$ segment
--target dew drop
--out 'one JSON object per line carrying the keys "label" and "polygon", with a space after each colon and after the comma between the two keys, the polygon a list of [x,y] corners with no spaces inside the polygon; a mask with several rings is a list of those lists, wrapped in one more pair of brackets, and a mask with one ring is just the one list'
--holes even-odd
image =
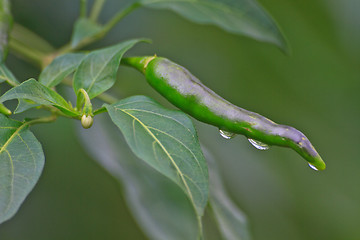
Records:
{"label": "dew drop", "polygon": [[269,145],[266,144],[262,142],[252,139],[249,138],[248,140],[256,149],[263,150],[268,150],[270,148]]}
{"label": "dew drop", "polygon": [[314,166],[312,164],[308,163],[309,167],[314,170],[317,171],[319,170]]}
{"label": "dew drop", "polygon": [[223,130],[219,130],[221,136],[226,139],[231,139],[237,135],[234,133],[228,132]]}

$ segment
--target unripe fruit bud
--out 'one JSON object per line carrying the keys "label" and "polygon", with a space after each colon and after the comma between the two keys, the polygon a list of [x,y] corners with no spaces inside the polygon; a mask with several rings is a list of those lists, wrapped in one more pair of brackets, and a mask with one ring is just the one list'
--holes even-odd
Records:
{"label": "unripe fruit bud", "polygon": [[93,119],[92,116],[89,115],[87,116],[84,114],[81,119],[81,123],[83,127],[83,128],[87,129],[91,127],[93,123]]}

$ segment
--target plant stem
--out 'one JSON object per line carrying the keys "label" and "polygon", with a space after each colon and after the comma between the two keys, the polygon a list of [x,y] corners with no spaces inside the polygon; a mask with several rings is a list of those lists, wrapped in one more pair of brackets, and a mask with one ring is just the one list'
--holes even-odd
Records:
{"label": "plant stem", "polygon": [[57,118],[58,117],[54,114],[50,115],[51,116],[36,119],[26,122],[25,122],[23,126],[29,125],[33,125],[41,123],[47,123],[54,122]]}
{"label": "plant stem", "polygon": [[81,0],[80,3],[80,17],[84,18],[86,17],[87,7],[87,0]]}
{"label": "plant stem", "polygon": [[112,19],[105,24],[103,30],[101,34],[104,36],[105,35],[121,20],[130,13],[140,7],[141,7],[141,4],[137,2],[135,2],[116,14]]}
{"label": "plant stem", "polygon": [[105,0],[95,0],[95,1],[92,8],[90,15],[90,20],[94,21],[95,22],[96,22],[99,15],[102,9],[103,5],[105,2]]}
{"label": "plant stem", "polygon": [[[27,61],[43,68],[50,63],[52,59],[59,55],[73,51],[81,48],[103,38],[117,23],[130,13],[140,7],[141,7],[141,3],[136,2],[123,9],[120,11],[103,26],[102,31],[93,36],[86,38],[79,42],[77,46],[71,46],[71,44],[67,44],[52,54],[47,54],[43,51],[49,51],[53,47],[40,37],[34,33],[16,24],[14,25],[14,29],[10,39],[9,44],[10,49],[23,58]],[[100,12],[105,1],[106,0],[95,0],[95,2],[91,14],[91,19],[96,19]],[[86,10],[86,0],[81,0],[81,15],[83,15]],[[32,48],[27,41],[23,43],[23,39],[29,40],[33,46]]]}
{"label": "plant stem", "polygon": [[58,109],[52,106],[44,105],[40,105],[38,108],[44,109],[49,111],[53,114],[57,116],[61,116],[67,118],[76,119],[80,119],[80,117],[70,117],[70,116],[65,114]]}
{"label": "plant stem", "polygon": [[52,122],[56,120],[56,116],[54,115],[50,115],[52,116],[41,118],[40,118],[25,122],[19,127],[16,130],[4,144],[1,148],[2,148],[1,152],[4,148],[5,149],[15,136],[17,136],[19,132],[23,129],[28,126],[34,125],[40,123],[47,123]]}
{"label": "plant stem", "polygon": [[203,240],[203,228],[201,218],[200,216],[197,216],[198,226],[199,230],[197,238],[199,240]]}
{"label": "plant stem", "polygon": [[112,96],[112,95],[105,93],[103,93],[99,95],[98,94],[97,98],[107,103],[111,104],[117,102],[118,100],[117,98]]}
{"label": "plant stem", "polygon": [[15,39],[11,39],[9,43],[9,45],[10,49],[11,49],[21,57],[30,62],[40,67],[42,67],[43,63],[43,60],[45,56],[45,54],[34,49],[29,48],[25,46],[20,42]]}
{"label": "plant stem", "polygon": [[[103,93],[95,97],[103,101],[104,102],[111,104],[117,101],[118,101],[118,99],[107,93]],[[68,76],[67,78],[65,78],[62,82],[62,84],[72,87],[73,86],[72,81]]]}
{"label": "plant stem", "polygon": [[16,40],[26,46],[30,48],[34,48],[38,50],[37,51],[45,53],[50,53],[56,50],[55,49],[50,43],[49,43],[44,39],[35,33],[21,25],[14,22],[13,27],[11,33],[11,38]]}
{"label": "plant stem", "polygon": [[45,40],[33,32],[22,26],[18,24],[14,23],[13,30],[12,28],[11,35],[9,45],[10,49],[14,51],[18,56],[33,64],[37,66],[45,67],[53,58],[53,56],[48,54],[53,52],[55,49]]}
{"label": "plant stem", "polygon": [[85,38],[81,41],[75,46],[71,46],[71,43],[67,44],[61,48],[57,51],[56,55],[59,55],[73,51],[81,48],[92,43],[101,39],[121,20],[130,13],[140,7],[141,7],[141,3],[135,2],[119,12],[103,26],[102,30],[95,35],[87,38]]}

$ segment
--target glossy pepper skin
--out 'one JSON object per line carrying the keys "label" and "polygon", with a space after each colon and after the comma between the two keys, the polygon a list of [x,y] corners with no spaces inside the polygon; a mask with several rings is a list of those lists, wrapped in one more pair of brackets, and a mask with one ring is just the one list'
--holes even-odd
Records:
{"label": "glossy pepper skin", "polygon": [[153,56],[154,57],[135,57],[123,59],[122,63],[136,68],[144,74],[149,84],[169,101],[180,109],[198,120],[215,126],[222,130],[233,133],[245,135],[248,138],[257,140],[270,145],[274,145],[292,148],[318,170],[325,170],[325,164],[308,139],[302,132],[292,127],[284,125],[280,125],[256,113],[240,108],[225,100],[203,84],[185,68],[165,58]]}

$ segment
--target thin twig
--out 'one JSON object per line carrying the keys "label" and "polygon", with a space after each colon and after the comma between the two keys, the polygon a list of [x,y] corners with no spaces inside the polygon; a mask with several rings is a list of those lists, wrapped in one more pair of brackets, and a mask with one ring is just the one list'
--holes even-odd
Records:
{"label": "thin twig", "polygon": [[85,18],[86,18],[87,6],[87,0],[81,0],[80,3],[80,17]]}
{"label": "thin twig", "polygon": [[69,43],[62,47],[57,51],[56,55],[60,55],[66,53],[79,49],[88,45],[103,38],[117,23],[130,13],[140,7],[142,7],[140,3],[137,2],[130,5],[126,8],[117,13],[117,14],[104,25],[101,31],[94,35],[90,37],[85,38],[79,42],[76,46],[73,46]]}
{"label": "thin twig", "polygon": [[100,13],[105,2],[105,0],[95,0],[95,1],[92,8],[89,19],[93,21],[96,22]]}

